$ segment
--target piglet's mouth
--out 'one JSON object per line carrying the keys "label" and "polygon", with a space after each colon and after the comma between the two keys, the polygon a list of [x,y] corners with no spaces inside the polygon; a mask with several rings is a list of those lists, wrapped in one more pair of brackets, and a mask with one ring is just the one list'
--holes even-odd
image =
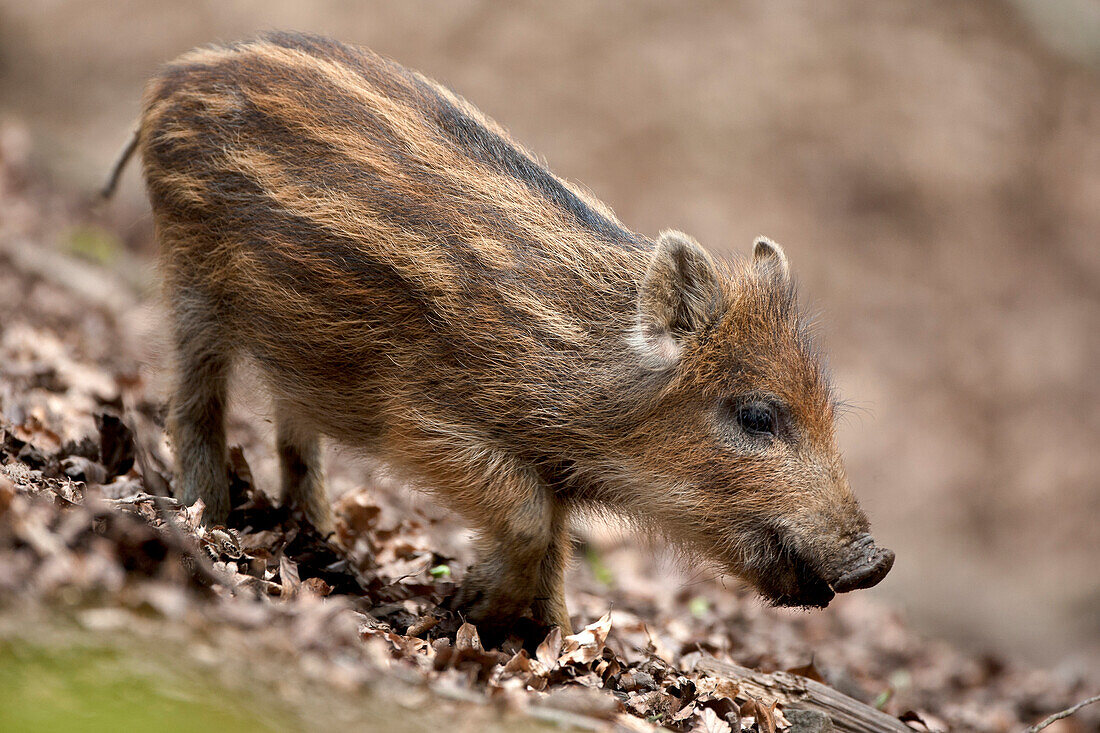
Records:
{"label": "piglet's mouth", "polygon": [[786,607],[825,608],[834,597],[835,592],[831,585],[796,551],[784,550],[782,553],[781,564],[788,566],[788,572],[794,575],[794,588],[788,592],[776,594],[764,592],[774,606]]}
{"label": "piglet's mouth", "polygon": [[891,550],[877,547],[869,534],[862,533],[847,547],[840,562],[828,563],[833,567],[827,572],[820,571],[821,563],[815,563],[788,543],[779,543],[774,584],[765,581],[761,590],[773,605],[787,607],[826,608],[836,594],[872,587],[880,582],[889,572],[896,558]]}

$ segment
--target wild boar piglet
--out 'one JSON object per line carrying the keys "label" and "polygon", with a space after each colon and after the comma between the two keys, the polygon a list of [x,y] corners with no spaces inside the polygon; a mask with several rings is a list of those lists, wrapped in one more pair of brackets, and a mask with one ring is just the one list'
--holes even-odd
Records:
{"label": "wild boar piglet", "polygon": [[224,523],[229,510],[224,423],[229,366],[240,356],[258,364],[273,399],[283,495],[325,533],[333,522],[320,467],[322,435],[380,457],[479,531],[479,556],[454,600],[469,620],[502,629],[529,610],[537,620],[569,628],[562,574],[570,554],[569,516],[579,510],[610,511],[745,580],[777,605],[825,606],[836,593],[875,585],[889,572],[894,554],[876,546],[847,480],[835,439],[835,402],[797,305],[786,255],[778,245],[761,237],[741,263],[718,262],[687,235],[668,230],[653,240],[624,228],[608,208],[580,188],[555,176],[473,106],[436,82],[365,50],[311,35],[270,34],[253,41],[194,50],[165,67],[148,85],[136,138],[155,222],[179,368],[168,421],[179,465],[174,487],[182,501],[205,500],[207,522]]}

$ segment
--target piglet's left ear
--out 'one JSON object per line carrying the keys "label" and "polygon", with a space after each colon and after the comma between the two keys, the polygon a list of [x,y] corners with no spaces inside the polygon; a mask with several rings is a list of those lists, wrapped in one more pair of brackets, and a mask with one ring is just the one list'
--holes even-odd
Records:
{"label": "piglet's left ear", "polygon": [[686,234],[674,231],[665,231],[659,236],[650,264],[639,289],[636,320],[631,339],[643,363],[649,368],[657,370],[671,368],[678,362],[683,343],[705,324],[720,296],[719,275],[711,258],[697,242]]}
{"label": "piglet's left ear", "polygon": [[761,236],[754,241],[753,252],[753,264],[756,269],[763,274],[770,275],[784,281],[790,281],[789,261],[780,245],[769,239]]}

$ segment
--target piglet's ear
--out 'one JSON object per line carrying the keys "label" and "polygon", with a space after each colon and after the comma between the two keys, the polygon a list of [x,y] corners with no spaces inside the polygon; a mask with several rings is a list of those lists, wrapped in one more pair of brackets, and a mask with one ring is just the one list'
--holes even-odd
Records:
{"label": "piglet's ear", "polygon": [[635,329],[631,340],[646,366],[655,369],[666,369],[678,363],[683,340],[703,326],[711,315],[720,297],[719,275],[711,258],[694,239],[680,232],[667,231],[660,234],[655,251],[639,291]]}
{"label": "piglet's ear", "polygon": [[754,241],[753,252],[753,265],[761,274],[773,276],[780,280],[789,282],[790,276],[788,260],[782,248],[778,244],[767,238],[761,236]]}

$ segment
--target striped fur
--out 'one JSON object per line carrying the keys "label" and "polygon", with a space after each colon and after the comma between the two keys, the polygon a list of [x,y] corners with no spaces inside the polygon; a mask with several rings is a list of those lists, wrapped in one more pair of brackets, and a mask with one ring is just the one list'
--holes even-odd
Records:
{"label": "striped fur", "polygon": [[[715,262],[687,237],[671,232],[654,241],[629,231],[594,196],[554,175],[473,106],[438,84],[377,55],[318,37],[276,33],[251,42],[195,50],[167,66],[148,86],[138,139],[157,228],[180,365],[170,421],[181,468],[176,488],[185,500],[205,499],[212,522],[224,520],[228,501],[224,477],[224,408],[228,368],[236,356],[249,356],[263,369],[275,402],[285,495],[322,528],[332,525],[318,464],[320,434],[382,456],[481,530],[482,560],[471,571],[457,602],[475,620],[503,625],[530,608],[539,619],[568,626],[560,576],[569,553],[568,516],[579,507],[617,512],[746,578],[774,600],[805,601],[807,587],[835,575],[844,546],[867,525],[847,487],[833,440],[833,400],[796,308],[781,249],[735,267]],[[767,445],[746,438],[730,420],[729,405],[756,395],[780,404],[788,433]]]}

